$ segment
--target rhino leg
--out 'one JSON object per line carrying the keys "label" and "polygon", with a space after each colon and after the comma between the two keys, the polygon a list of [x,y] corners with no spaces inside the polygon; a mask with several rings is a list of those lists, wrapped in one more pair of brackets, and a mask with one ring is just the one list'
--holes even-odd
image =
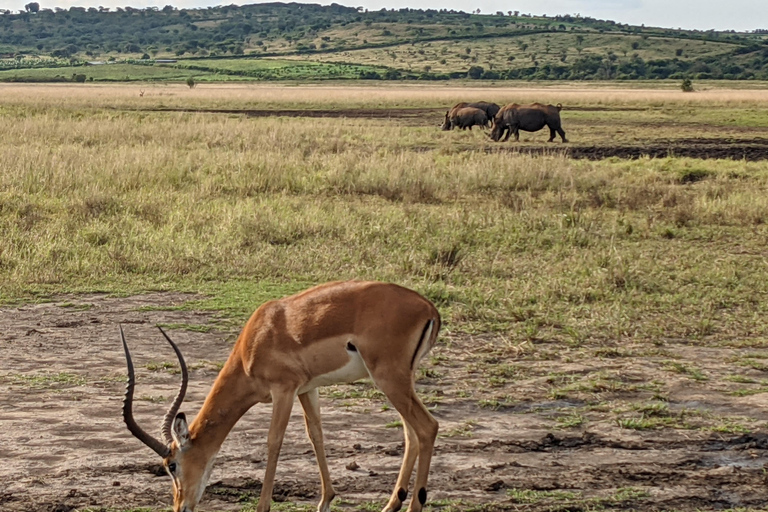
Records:
{"label": "rhino leg", "polygon": [[557,130],[557,131],[561,138],[563,143],[564,143],[568,142],[565,136],[565,133],[563,129],[558,127]]}
{"label": "rhino leg", "polygon": [[550,137],[548,141],[549,142],[553,142],[556,132],[554,128],[550,127]]}

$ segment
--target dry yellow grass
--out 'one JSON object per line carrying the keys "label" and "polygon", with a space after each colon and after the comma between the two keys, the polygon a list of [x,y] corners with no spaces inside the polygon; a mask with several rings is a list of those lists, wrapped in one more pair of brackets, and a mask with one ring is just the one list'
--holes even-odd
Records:
{"label": "dry yellow grass", "polygon": [[[413,286],[438,301],[451,329],[502,329],[515,339],[545,336],[550,339],[692,337],[768,336],[762,296],[768,283],[762,252],[768,216],[766,163],[677,159],[595,162],[485,152],[488,141],[481,133],[441,132],[433,126],[404,126],[396,120],[251,118],[221,114],[134,112],[138,108],[259,105],[278,109],[288,105],[419,105],[446,102],[464,93],[514,94],[514,89],[313,86],[309,87],[242,86],[198,87],[148,86],[140,99],[136,86],[6,86],[1,88],[0,145],[0,292],[4,299],[67,290],[137,291],[160,288],[201,290],[228,297],[231,282],[309,283],[349,277],[386,279]],[[650,98],[688,98],[675,91],[592,91],[564,88],[518,89],[521,95],[572,94],[575,101],[594,102],[610,100],[642,103]],[[728,91],[713,101],[748,102],[748,110],[766,100],[755,91]],[[698,182],[684,185],[683,176],[697,176]]]}
{"label": "dry yellow grass", "polygon": [[1,106],[31,108],[64,108],[68,110],[91,108],[228,108],[233,109],[294,107],[298,108],[413,107],[440,107],[467,100],[484,99],[502,104],[513,102],[522,103],[539,102],[577,106],[724,106],[765,108],[768,104],[768,90],[764,84],[752,84],[754,89],[726,88],[721,84],[706,84],[697,86],[697,93],[682,93],[676,83],[654,84],[610,84],[592,83],[500,85],[406,84],[377,84],[366,85],[313,84],[309,85],[277,84],[200,84],[192,90],[183,85],[135,84],[0,84]]}

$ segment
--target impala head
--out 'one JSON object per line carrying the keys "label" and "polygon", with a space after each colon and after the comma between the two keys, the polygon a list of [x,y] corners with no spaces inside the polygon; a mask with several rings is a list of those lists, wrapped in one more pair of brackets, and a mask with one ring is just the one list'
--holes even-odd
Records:
{"label": "impala head", "polygon": [[209,458],[199,450],[194,450],[194,442],[190,435],[185,415],[178,412],[184,398],[188,382],[188,371],[183,357],[177,346],[163,330],[158,328],[174,350],[180,363],[182,374],[182,382],[179,391],[165,415],[161,430],[163,442],[145,432],[133,419],[132,406],[135,383],[134,367],[121,325],[120,332],[127,362],[128,376],[123,411],[124,420],[130,432],[162,458],[164,467],[173,480],[174,512],[193,512],[204,491],[210,469]]}

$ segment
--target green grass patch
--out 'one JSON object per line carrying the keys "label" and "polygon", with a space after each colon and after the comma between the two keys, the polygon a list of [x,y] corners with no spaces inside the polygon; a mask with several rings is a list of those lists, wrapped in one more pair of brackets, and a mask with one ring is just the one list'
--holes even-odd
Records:
{"label": "green grass patch", "polygon": [[685,375],[694,380],[701,381],[705,381],[709,379],[702,371],[692,365],[674,361],[665,361],[661,364],[663,368],[668,371]]}
{"label": "green grass patch", "polygon": [[580,498],[583,493],[576,491],[567,491],[559,490],[547,491],[524,489],[507,489],[506,493],[514,502],[522,504],[529,504],[538,503],[544,501],[568,501]]}
{"label": "green grass patch", "polygon": [[179,374],[181,371],[177,363],[173,362],[156,362],[152,361],[145,364],[146,369],[150,371],[164,371],[173,374]]}
{"label": "green grass patch", "polygon": [[175,68],[202,72],[195,79],[217,79],[237,77],[258,80],[297,80],[358,79],[362,73],[385,73],[387,69],[380,66],[339,63],[329,63],[298,60],[289,60],[248,58],[246,59],[210,59],[180,60],[174,64],[166,64],[162,66],[171,66]]}
{"label": "green grass patch", "polygon": [[555,418],[556,423],[558,428],[565,429],[574,428],[578,428],[584,425],[587,421],[587,419],[584,415],[572,412],[566,415],[559,416]]}
{"label": "green grass patch", "polygon": [[206,333],[212,331],[215,327],[211,325],[190,324],[182,323],[159,323],[158,326],[171,330],[184,330],[194,332]]}
{"label": "green grass patch", "polygon": [[128,64],[123,63],[119,64],[108,64],[93,66],[80,66],[24,69],[0,70],[0,82],[74,82],[73,74],[81,74],[86,76],[86,81],[109,82],[152,81],[182,81],[189,77],[198,75],[193,70],[144,65]]}
{"label": "green grass patch", "polygon": [[55,388],[84,386],[87,382],[85,378],[79,375],[66,372],[60,372],[56,373],[24,374],[7,374],[0,376],[0,380],[12,384],[39,389],[51,389]]}
{"label": "green grass patch", "polygon": [[477,427],[477,423],[473,420],[468,420],[461,424],[438,434],[438,437],[448,438],[455,437],[461,437],[468,438],[473,437],[475,428]]}

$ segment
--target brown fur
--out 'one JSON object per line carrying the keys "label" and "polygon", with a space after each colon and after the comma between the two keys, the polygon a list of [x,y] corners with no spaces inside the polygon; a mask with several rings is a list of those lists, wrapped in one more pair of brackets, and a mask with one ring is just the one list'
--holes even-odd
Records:
{"label": "brown fur", "polygon": [[456,127],[466,129],[476,125],[484,128],[489,126],[489,119],[485,111],[478,108],[470,107],[465,107],[446,112],[445,119],[443,126],[444,131]]}
{"label": "brown fur", "polygon": [[492,120],[499,111],[501,109],[497,104],[488,102],[480,101],[482,102],[474,102],[470,103],[462,102],[457,104],[448,111],[445,119],[441,127],[444,130],[450,130],[454,128],[450,123],[450,118],[454,117],[459,110],[468,107],[478,108],[486,113],[488,120]]}
{"label": "brown fur", "polygon": [[[417,457],[416,485],[425,487],[438,424],[415,394],[413,381],[417,363],[435,344],[440,326],[440,315],[431,302],[412,290],[388,283],[348,281],[327,283],[289,297],[265,303],[255,311],[244,327],[227,361],[218,376],[199,413],[189,425],[181,413],[174,421],[170,451],[164,462],[166,469],[173,464],[174,511],[194,510],[204,490],[210,466],[223,441],[240,417],[256,403],[273,403],[273,417],[267,440],[268,458],[257,512],[267,512],[270,506],[278,455],[294,399],[297,394],[304,410],[308,433],[315,449],[321,474],[322,497],[319,509],[326,510],[335,495],[324,454],[317,396],[318,379],[344,367],[351,361],[350,350],[360,355],[368,374],[389,399],[406,424],[406,458],[386,510],[398,510],[402,505],[401,489],[406,488]],[[413,500],[409,509],[420,512],[423,504]]]}
{"label": "brown fur", "polygon": [[506,130],[506,136],[502,141],[507,141],[512,133],[514,133],[515,141],[519,141],[519,130],[534,132],[547,126],[550,130],[549,142],[553,141],[556,133],[560,135],[563,143],[567,142],[564,131],[561,126],[560,111],[563,105],[559,104],[557,106],[536,103],[529,105],[509,104],[502,108],[494,118],[493,128],[490,136],[493,140],[498,142]]}

